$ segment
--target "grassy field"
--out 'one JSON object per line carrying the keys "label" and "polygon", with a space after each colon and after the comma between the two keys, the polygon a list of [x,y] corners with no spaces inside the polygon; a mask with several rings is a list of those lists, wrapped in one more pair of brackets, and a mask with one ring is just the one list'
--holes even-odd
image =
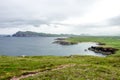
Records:
{"label": "grassy field", "polygon": [[[34,71],[40,72],[48,70],[46,73],[39,74],[32,77],[25,78],[22,80],[120,80],[120,51],[117,51],[117,53],[106,57],[85,56],[74,55],[72,56],[34,56],[18,57],[4,56],[0,56],[0,80],[8,80],[15,76],[19,77],[20,76],[26,74],[31,71],[31,72]],[[113,47],[119,49],[120,49],[120,38],[118,37],[77,37],[73,38],[69,38],[68,40],[74,42],[101,42],[106,44],[105,46]],[[53,71],[50,69],[53,69],[57,67],[55,66],[66,65],[68,64],[75,64],[75,66],[69,67],[62,69]]]}
{"label": "grassy field", "polygon": [[[112,47],[118,49],[120,49],[120,37],[107,37],[109,36],[105,37],[106,36],[102,37],[80,37],[68,38],[67,40],[71,41],[72,42],[99,42],[107,44],[102,46],[106,47]],[[117,53],[109,56],[116,56],[116,57],[120,56],[120,50],[119,50],[116,52]]]}

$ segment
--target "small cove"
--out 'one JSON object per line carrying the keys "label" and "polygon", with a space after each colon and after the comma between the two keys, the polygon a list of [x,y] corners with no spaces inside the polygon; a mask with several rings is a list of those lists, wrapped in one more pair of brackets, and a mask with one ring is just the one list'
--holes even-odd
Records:
{"label": "small cove", "polygon": [[0,55],[16,56],[26,55],[29,56],[39,56],[43,55],[42,56],[46,55],[61,56],[77,55],[87,55],[100,56],[104,56],[104,55],[97,53],[96,53],[92,51],[87,50],[89,47],[94,46],[99,46],[95,43],[91,42],[84,42],[74,45],[67,45],[65,46],[57,44],[53,44],[54,40],[58,37],[0,37]]}

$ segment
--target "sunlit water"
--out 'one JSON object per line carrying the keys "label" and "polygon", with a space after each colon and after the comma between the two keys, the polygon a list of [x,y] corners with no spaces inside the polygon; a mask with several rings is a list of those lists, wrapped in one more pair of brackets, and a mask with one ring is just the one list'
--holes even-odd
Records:
{"label": "sunlit water", "polygon": [[80,43],[76,45],[62,46],[64,45],[55,44],[51,43],[55,41],[54,39],[56,39],[56,37],[0,37],[0,55],[4,55],[17,56],[25,55],[32,56],[49,55],[61,56],[76,55],[87,55],[100,56],[104,56],[104,55],[96,53],[92,52],[94,51],[88,51],[90,50],[85,51],[85,49],[87,49],[92,46],[97,46],[96,43],[89,42],[87,43]]}

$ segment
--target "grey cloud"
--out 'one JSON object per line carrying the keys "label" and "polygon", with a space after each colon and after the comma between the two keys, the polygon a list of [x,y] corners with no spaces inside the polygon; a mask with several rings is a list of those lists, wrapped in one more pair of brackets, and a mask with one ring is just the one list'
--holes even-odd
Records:
{"label": "grey cloud", "polygon": [[16,27],[22,25],[32,25],[36,27],[37,27],[44,24],[48,25],[51,24],[52,21],[60,21],[64,19],[65,19],[65,17],[60,15],[56,15],[52,16],[51,14],[51,17],[46,17],[44,21],[44,19],[10,19],[4,20],[0,20],[0,26],[1,28],[12,27]]}
{"label": "grey cloud", "polygon": [[16,27],[22,25],[33,25],[37,27],[38,26],[42,24],[49,24],[49,21],[37,20],[10,20],[8,21],[3,21],[5,22],[1,21],[0,24],[1,29],[2,28],[9,27]]}
{"label": "grey cloud", "polygon": [[112,18],[108,20],[109,25],[120,26],[120,16],[119,16]]}
{"label": "grey cloud", "polygon": [[[21,29],[27,26],[27,30],[29,30],[28,27],[32,27],[28,25],[32,25],[36,27],[33,28],[38,28],[39,25],[39,28],[44,24],[48,26],[46,29],[50,28],[54,26],[55,28],[59,28],[64,26],[66,30],[67,28],[68,30],[69,32],[68,33],[72,32],[85,33],[92,33],[92,32],[94,29],[103,30],[104,27],[110,27],[116,25],[120,25],[120,16],[110,19],[106,21],[104,22],[106,23],[97,23],[73,25],[74,24],[62,24],[61,22],[65,20],[69,20],[70,18],[74,18],[72,19],[79,17],[77,18],[83,17],[87,14],[89,14],[92,9],[94,4],[96,4],[95,2],[99,1],[97,0],[0,0],[0,30],[3,30],[3,28],[9,29],[12,28],[17,28]],[[26,26],[21,26],[24,25]],[[69,29],[71,30],[70,32]],[[62,32],[62,29],[61,30]],[[51,31],[52,33],[52,30]]]}
{"label": "grey cloud", "polygon": [[[86,0],[56,0],[0,0],[0,27],[14,27],[18,25],[33,25],[37,26],[41,24],[50,24],[50,22],[54,21],[58,21],[63,20],[70,17],[78,15],[80,16],[84,15],[84,14],[87,10],[90,7],[87,5],[92,5],[94,1],[97,1],[95,0],[90,0],[92,1]],[[40,19],[42,18],[45,18],[45,20]]]}

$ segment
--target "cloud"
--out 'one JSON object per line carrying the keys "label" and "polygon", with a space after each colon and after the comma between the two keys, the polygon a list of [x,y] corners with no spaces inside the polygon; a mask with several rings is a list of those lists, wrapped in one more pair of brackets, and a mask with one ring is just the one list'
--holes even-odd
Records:
{"label": "cloud", "polygon": [[43,24],[49,24],[51,22],[49,21],[45,20],[47,21],[43,20],[7,20],[5,21],[1,21],[0,23],[1,27],[0,25],[1,28],[12,27],[18,27],[24,25],[34,25],[36,27]]}
{"label": "cloud", "polygon": [[114,17],[110,19],[108,19],[108,21],[109,25],[120,26],[120,16],[115,16],[117,17]]}
{"label": "cloud", "polygon": [[54,33],[64,33],[85,34],[101,35],[106,35],[119,34],[120,32],[118,29],[119,29],[120,23],[120,16],[119,18],[120,12],[120,4],[119,6],[120,1],[118,0],[74,0],[0,0],[0,34],[12,34],[20,30],[27,31],[27,30],[39,32]]}

